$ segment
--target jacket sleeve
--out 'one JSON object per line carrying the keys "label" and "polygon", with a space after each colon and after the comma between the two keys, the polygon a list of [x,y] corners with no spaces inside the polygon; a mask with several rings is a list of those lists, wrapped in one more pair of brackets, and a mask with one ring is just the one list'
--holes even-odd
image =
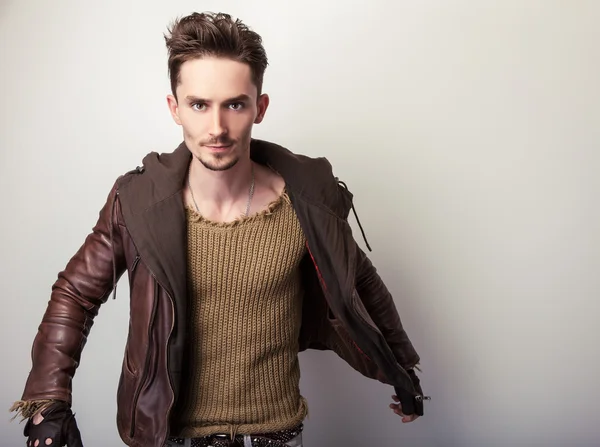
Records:
{"label": "jacket sleeve", "polygon": [[419,363],[420,359],[407,334],[403,327],[400,317],[392,297],[386,286],[378,274],[376,269],[368,257],[360,247],[356,244],[357,262],[356,289],[366,309],[373,321],[381,331],[385,339],[392,350],[399,364],[405,369],[412,369]]}
{"label": "jacket sleeve", "polygon": [[[355,284],[356,290],[366,310],[375,324],[379,328],[400,366],[407,370],[413,368],[418,365],[420,359],[403,327],[396,307],[392,297],[373,264],[363,250],[362,250],[354,240],[356,255],[356,277]],[[346,184],[335,177],[339,201],[337,213],[347,222],[350,210],[353,210],[362,233],[362,228],[353,204],[353,196]]]}
{"label": "jacket sleeve", "polygon": [[51,297],[34,341],[31,353],[32,359],[32,367],[27,380],[21,401],[16,402],[12,409],[25,418],[29,417],[39,410],[41,406],[56,399],[71,404],[72,380],[79,363],[81,354],[99,307],[105,302],[125,269],[125,262],[122,239],[117,218],[120,214],[119,203],[117,199],[117,187],[115,183],[92,231],[58,277],[52,288]]}

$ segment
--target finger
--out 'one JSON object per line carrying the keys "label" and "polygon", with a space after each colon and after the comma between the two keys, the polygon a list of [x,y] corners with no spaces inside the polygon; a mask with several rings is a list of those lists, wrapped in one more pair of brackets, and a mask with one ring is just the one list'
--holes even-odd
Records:
{"label": "finger", "polygon": [[51,438],[47,438],[45,442],[46,445],[51,445],[53,441]]}
{"label": "finger", "polygon": [[390,407],[393,411],[396,414],[400,416],[406,416],[399,407],[392,404],[391,403]]}
{"label": "finger", "polygon": [[36,439],[35,444],[34,442],[34,447],[38,447],[39,445],[39,439]]}
{"label": "finger", "polygon": [[400,399],[395,395],[393,395],[391,396],[394,401],[396,402],[400,402]]}
{"label": "finger", "polygon": [[393,409],[399,409],[397,410],[402,411],[402,408],[401,404],[394,404],[392,403],[388,406]]}
{"label": "finger", "polygon": [[40,414],[42,413],[38,413],[34,415],[32,420],[34,425],[39,425],[44,419],[44,417]]}

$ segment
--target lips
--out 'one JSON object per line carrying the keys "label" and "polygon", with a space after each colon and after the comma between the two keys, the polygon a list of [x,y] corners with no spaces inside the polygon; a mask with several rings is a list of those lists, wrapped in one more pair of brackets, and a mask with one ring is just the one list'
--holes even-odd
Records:
{"label": "lips", "polygon": [[224,151],[229,149],[233,146],[231,145],[206,145],[206,147],[212,151]]}

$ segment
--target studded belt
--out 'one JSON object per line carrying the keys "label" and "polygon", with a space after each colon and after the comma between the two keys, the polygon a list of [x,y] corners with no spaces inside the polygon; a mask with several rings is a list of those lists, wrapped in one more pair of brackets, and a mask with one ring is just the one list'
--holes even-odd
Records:
{"label": "studded belt", "polygon": [[[285,444],[295,438],[302,433],[303,426],[302,424],[294,428],[276,432],[251,435],[250,437],[252,447],[289,447]],[[232,440],[228,434],[214,434],[208,436],[191,439],[191,447],[245,447],[244,442],[244,435],[238,435]],[[179,445],[185,445],[185,438],[179,438],[173,437],[168,439],[172,444]]]}

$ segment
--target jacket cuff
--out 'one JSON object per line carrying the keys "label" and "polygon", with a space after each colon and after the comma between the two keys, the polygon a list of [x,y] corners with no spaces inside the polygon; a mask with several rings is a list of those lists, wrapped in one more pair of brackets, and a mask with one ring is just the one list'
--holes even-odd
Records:
{"label": "jacket cuff", "polygon": [[32,417],[39,412],[43,411],[55,402],[57,400],[19,400],[14,403],[9,410],[9,412],[16,412],[12,419],[13,420],[19,416],[21,417],[21,421],[28,419]]}
{"label": "jacket cuff", "polygon": [[420,380],[414,371],[414,369],[408,369],[407,371],[415,389],[415,393],[411,393],[404,389],[399,387],[394,387],[397,397],[399,398],[403,414],[410,415],[424,416],[424,400],[430,400],[430,397],[424,395],[420,384]]}

